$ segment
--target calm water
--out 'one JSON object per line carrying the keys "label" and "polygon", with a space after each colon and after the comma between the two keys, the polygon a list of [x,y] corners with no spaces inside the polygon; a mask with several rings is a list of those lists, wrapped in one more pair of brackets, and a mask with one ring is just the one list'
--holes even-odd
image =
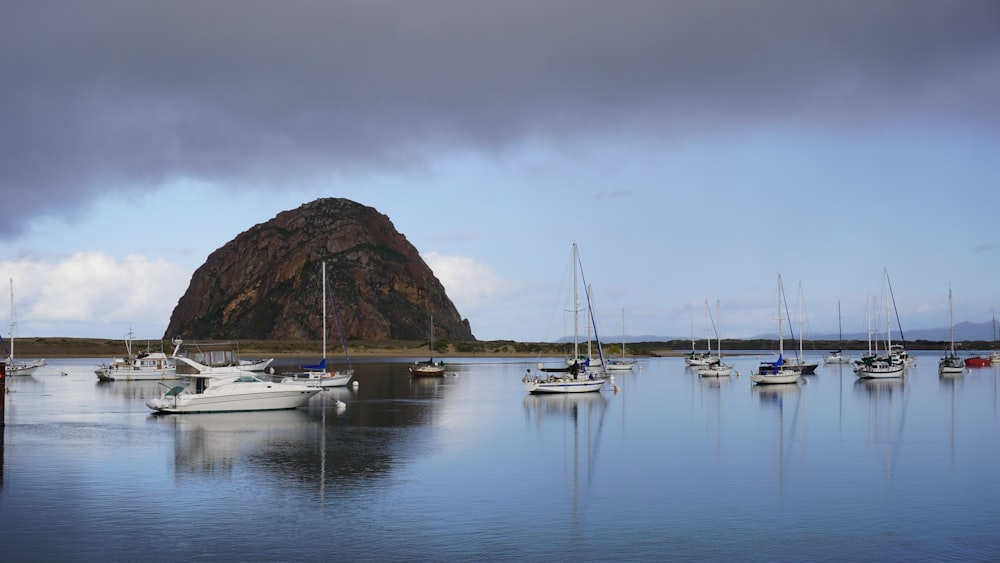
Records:
{"label": "calm water", "polygon": [[904,381],[862,382],[846,367],[821,366],[805,385],[754,388],[748,376],[756,357],[733,358],[741,377],[701,379],[676,358],[644,360],[640,371],[615,375],[618,390],[578,396],[527,396],[519,380],[534,360],[455,359],[443,380],[411,380],[402,361],[356,364],[360,386],[321,394],[300,410],[266,413],[152,416],[143,402],[158,392],[156,382],[99,384],[92,371],[98,360],[54,360],[32,377],[9,378],[0,490],[0,547],[3,560],[436,560],[1000,560],[1000,383],[1000,368],[977,369],[947,380],[937,377],[936,354],[921,357]]}

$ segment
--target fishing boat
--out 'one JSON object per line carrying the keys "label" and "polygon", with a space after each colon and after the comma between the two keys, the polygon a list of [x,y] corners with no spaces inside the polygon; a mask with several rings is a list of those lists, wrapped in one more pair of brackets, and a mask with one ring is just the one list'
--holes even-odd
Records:
{"label": "fishing boat", "polygon": [[1,335],[0,337],[0,344],[2,344],[7,354],[6,358],[4,361],[6,369],[5,372],[7,376],[30,376],[38,369],[46,365],[45,359],[40,359],[25,361],[24,360],[18,361],[14,359],[14,328],[16,324],[14,308],[14,302],[13,281],[10,277],[10,314],[9,337],[9,348]]}
{"label": "fishing boat", "polygon": [[[165,386],[167,390],[159,397],[149,399],[145,405],[159,414],[209,413],[293,409],[303,405],[322,389],[267,381],[250,372],[224,373],[213,373],[210,367],[206,372],[189,375],[189,383],[185,386]],[[178,358],[178,362],[187,362],[188,358]]]}
{"label": "fishing boat", "polygon": [[836,364],[851,363],[850,355],[843,355],[842,335],[841,304],[838,299],[838,350],[832,351],[824,357],[824,363],[831,364]]}
{"label": "fishing boat", "polygon": [[337,371],[327,371],[327,331],[326,266],[324,261],[321,268],[322,300],[322,358],[318,364],[301,366],[301,371],[282,378],[281,383],[320,388],[337,387],[347,386],[354,374],[351,366],[343,330],[335,304],[334,310],[343,349],[348,365],[348,369]]}
{"label": "fishing boat", "polygon": [[724,363],[722,359],[723,355],[721,349],[721,318],[720,303],[717,299],[717,312],[716,317],[720,318],[718,327],[713,319],[711,319],[711,313],[706,299],[706,309],[708,309],[710,319],[717,338],[717,345],[718,361],[706,366],[701,366],[696,369],[700,377],[727,377],[731,375],[733,371],[733,366]]}
{"label": "fishing boat", "polygon": [[939,375],[949,374],[962,373],[965,367],[965,363],[959,358],[955,352],[954,327],[952,301],[952,292],[949,287],[949,314],[950,336],[951,339],[949,352],[939,360]]}
{"label": "fishing boat", "polygon": [[[131,328],[124,338],[126,356],[119,358],[114,358],[109,362],[99,365],[95,372],[99,381],[133,381],[181,379],[182,375],[178,374],[173,359],[161,351],[133,352],[133,344],[134,334]],[[171,356],[177,356],[181,341],[174,340],[175,348]]]}
{"label": "fishing boat", "polygon": [[[568,372],[552,373],[544,376],[532,375],[529,368],[522,379],[525,389],[531,394],[554,393],[569,393],[596,392],[601,390],[608,378],[603,365],[591,366],[579,361],[573,361]],[[582,277],[582,268],[576,243],[572,246],[573,296],[574,358],[579,358],[579,339],[578,316],[580,311],[577,280],[578,269]],[[594,327],[594,336],[598,335],[588,291],[587,309],[589,325]],[[603,361],[603,355],[599,337],[597,337],[597,350]]]}
{"label": "fishing boat", "polygon": [[[411,364],[409,368],[410,376],[419,377],[440,377],[444,375],[445,369],[444,362],[440,360],[436,361],[431,356],[428,360],[422,361],[416,361]],[[430,349],[434,351],[434,334],[433,313],[430,316]]]}
{"label": "fishing boat", "polygon": [[622,309],[622,333],[621,356],[620,358],[612,358],[608,360],[606,369],[618,371],[627,371],[632,370],[636,362],[634,358],[628,358],[626,355],[625,336],[624,323],[624,309]]}
{"label": "fishing boat", "polygon": [[780,272],[777,279],[778,292],[778,325],[779,355],[776,362],[762,362],[758,368],[751,376],[752,383],[759,385],[797,383],[801,378],[801,371],[787,368],[784,364],[783,353],[783,319],[782,315],[783,305],[783,290]]}

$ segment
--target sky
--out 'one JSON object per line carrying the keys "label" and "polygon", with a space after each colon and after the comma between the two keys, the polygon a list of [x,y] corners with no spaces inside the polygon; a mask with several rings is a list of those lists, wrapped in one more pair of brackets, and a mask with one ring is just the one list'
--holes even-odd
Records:
{"label": "sky", "polygon": [[[1000,305],[997,212],[1000,202],[1000,5],[995,1],[626,0],[439,1],[233,0],[142,2],[131,0],[6,0],[0,12],[0,190],[0,274],[12,280],[16,336],[121,337],[131,329],[138,338],[160,338],[195,269],[215,250],[252,226],[320,197],[343,197],[378,209],[417,248],[479,340],[553,341],[572,332],[565,312],[566,268],[575,241],[605,341],[627,334],[704,338],[708,302],[725,338],[776,332],[778,274],[792,315],[805,335],[838,331],[838,304],[844,332],[867,331],[869,300],[881,299],[887,271],[903,330],[948,326],[950,288],[955,321],[989,322]],[[10,303],[0,305],[0,326],[11,321]]]}

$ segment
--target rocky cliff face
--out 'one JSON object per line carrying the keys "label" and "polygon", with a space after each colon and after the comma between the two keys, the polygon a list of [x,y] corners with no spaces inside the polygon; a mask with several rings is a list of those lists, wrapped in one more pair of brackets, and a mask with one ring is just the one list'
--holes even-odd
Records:
{"label": "rocky cliff face", "polygon": [[438,279],[386,216],[369,207],[348,200],[328,198],[310,202],[294,210],[282,212],[268,222],[250,228],[213,253],[193,275],[189,287],[174,309],[164,338],[178,336],[188,339],[242,339],[297,340],[322,338],[322,262],[326,261],[328,339],[339,340],[333,306],[339,315],[347,339],[414,340],[428,339],[432,314],[436,339],[474,340],[468,321],[462,320]]}

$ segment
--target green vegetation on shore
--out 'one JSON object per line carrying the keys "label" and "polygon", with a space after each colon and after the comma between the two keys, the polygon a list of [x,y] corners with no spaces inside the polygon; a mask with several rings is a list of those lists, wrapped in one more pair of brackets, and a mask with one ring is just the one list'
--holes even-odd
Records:
{"label": "green vegetation on shore", "polygon": [[[348,341],[349,354],[361,356],[418,356],[432,352],[441,356],[560,356],[570,353],[572,345],[565,343],[536,343],[505,340],[481,341],[435,341],[434,351],[429,350],[429,341]],[[16,354],[20,358],[95,357],[114,357],[124,355],[124,343],[119,339],[52,337],[23,337],[17,339]],[[244,357],[262,356],[296,357],[317,355],[322,348],[321,341],[295,341],[239,340],[232,343]],[[672,340],[668,341],[631,343],[626,344],[626,353],[631,356],[652,357],[683,354],[691,350],[690,340]],[[776,351],[778,346],[777,341],[764,339],[742,340],[731,339],[722,341],[723,350]],[[837,348],[837,341],[815,340],[804,342],[805,354],[809,356],[820,355]],[[135,351],[160,350],[171,353],[174,346],[168,341],[156,341],[136,340],[133,345]],[[917,340],[905,343],[909,350],[943,350],[949,346],[948,342]],[[994,346],[991,341],[964,341],[959,348],[966,350],[988,350]],[[860,350],[869,348],[867,341],[850,340],[842,343],[845,350]],[[604,355],[609,356],[621,355],[621,344],[609,343],[603,345]],[[341,354],[340,346],[328,347],[328,357]],[[185,342],[185,347],[195,347],[196,341]],[[786,346],[786,353],[793,353],[793,347]],[[205,345],[219,341],[199,341]],[[699,349],[703,349],[703,343],[699,343]]]}

